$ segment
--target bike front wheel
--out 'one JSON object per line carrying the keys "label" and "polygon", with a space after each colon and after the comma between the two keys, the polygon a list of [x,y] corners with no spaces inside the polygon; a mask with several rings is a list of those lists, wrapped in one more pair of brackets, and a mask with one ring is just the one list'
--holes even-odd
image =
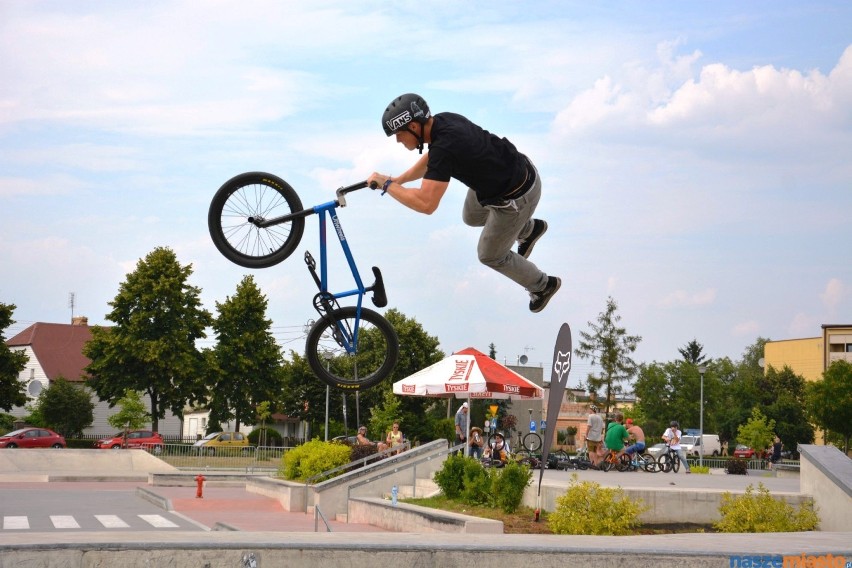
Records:
{"label": "bike front wheel", "polygon": [[352,305],[332,310],[313,325],[308,334],[306,345],[306,356],[309,365],[316,375],[330,386],[349,391],[365,390],[379,383],[391,374],[396,364],[399,353],[398,337],[391,325],[380,313],[361,307],[359,321],[357,308]]}
{"label": "bike front wheel", "polygon": [[524,448],[533,453],[538,452],[541,448],[542,444],[542,440],[540,436],[536,433],[531,432],[526,435],[523,439],[523,444]]}
{"label": "bike front wheel", "polygon": [[211,237],[218,250],[231,261],[240,266],[248,268],[266,268],[282,262],[294,252],[302,238],[305,224],[304,217],[296,217],[286,222],[266,227],[259,227],[256,223],[302,211],[302,204],[295,190],[279,177],[264,172],[251,172],[238,175],[226,182],[215,194],[208,211],[208,226]]}

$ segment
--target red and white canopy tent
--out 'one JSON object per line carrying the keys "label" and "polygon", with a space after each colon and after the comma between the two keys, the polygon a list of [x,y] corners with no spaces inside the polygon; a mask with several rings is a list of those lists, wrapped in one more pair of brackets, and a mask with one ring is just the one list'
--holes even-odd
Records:
{"label": "red and white canopy tent", "polygon": [[[526,399],[530,400],[543,399],[543,389],[534,383],[473,348],[466,348],[393,384],[393,394],[408,396],[418,396],[442,398],[451,397],[470,399]],[[469,417],[467,421],[469,432],[470,424]]]}

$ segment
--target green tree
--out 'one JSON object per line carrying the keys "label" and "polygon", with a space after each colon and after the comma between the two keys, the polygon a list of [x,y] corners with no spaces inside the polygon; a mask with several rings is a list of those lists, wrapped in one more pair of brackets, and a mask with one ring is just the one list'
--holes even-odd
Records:
{"label": "green tree", "polygon": [[806,415],[806,381],[803,376],[795,374],[791,368],[785,365],[783,369],[779,371],[770,366],[766,370],[765,374],[759,382],[756,391],[762,395],[759,399],[764,414],[775,422],[775,432],[786,446],[794,449],[800,444],[811,444],[814,439],[814,430]]}
{"label": "green tree", "polygon": [[94,406],[91,395],[86,388],[75,385],[60,377],[52,382],[50,386],[41,393],[36,404],[37,412],[41,417],[46,427],[50,428],[67,437],[73,437],[81,435],[83,430],[92,424],[94,420],[93,410]]}
{"label": "green tree", "polygon": [[844,453],[848,453],[850,448],[850,437],[852,437],[852,364],[843,360],[839,360],[832,363],[824,373],[821,380],[808,384],[807,393],[807,409],[811,418],[817,426],[829,432],[833,432],[842,436],[844,440]]}
{"label": "green tree", "polygon": [[143,400],[140,392],[132,390],[127,390],[122,398],[117,401],[119,411],[106,419],[112,427],[124,430],[125,445],[126,443],[126,435],[129,430],[142,429],[150,420],[150,415]]}
{"label": "green tree", "polygon": [[635,375],[638,367],[631,357],[641,340],[641,336],[632,336],[627,334],[626,328],[619,326],[621,317],[617,312],[617,304],[613,298],[609,297],[604,311],[599,314],[597,323],[587,322],[593,332],[581,331],[579,344],[574,354],[581,359],[590,359],[591,365],[600,368],[600,374],[590,373],[587,378],[589,391],[596,393],[603,388],[605,398],[603,405],[607,414],[613,405],[615,398],[623,389],[622,384],[631,380]]}
{"label": "green tree", "polygon": [[[701,380],[698,368],[694,363],[678,360],[666,363],[656,363],[640,366],[638,377],[634,385],[634,392],[638,398],[637,408],[646,419],[658,426],[667,427],[671,420],[678,420],[682,428],[698,428],[701,421]],[[719,368],[723,366],[723,361],[707,364],[704,376],[704,432],[716,432],[719,426],[719,419],[723,412],[723,385],[719,377]]]}
{"label": "green tree", "polygon": [[92,327],[92,340],[84,347],[84,354],[92,361],[86,369],[89,375],[88,383],[102,399],[114,406],[129,390],[143,391],[151,401],[152,429],[158,431],[158,420],[164,418],[167,408],[180,417],[186,405],[205,398],[204,373],[204,358],[195,345],[196,340],[206,337],[205,328],[213,323],[210,313],[201,307],[199,288],[189,285],[188,280],[192,272],[191,265],[181,266],[172,250],[158,247],[137,263],[137,267],[120,286],[119,293],[110,304],[113,310],[104,317],[115,324],[112,328]]}
{"label": "green tree", "polygon": [[739,426],[737,433],[737,440],[740,444],[744,444],[752,448],[757,452],[765,450],[771,443],[774,437],[775,425],[775,421],[771,419],[767,419],[756,406],[752,411],[751,416],[746,424]]}
{"label": "green tree", "polygon": [[703,346],[694,339],[684,347],[677,349],[685,362],[698,366],[705,362],[706,357],[703,353]]}
{"label": "green tree", "polygon": [[12,315],[17,306],[10,304],[0,303],[0,408],[8,412],[14,407],[24,406],[27,402],[26,387],[24,383],[19,380],[19,374],[25,369],[28,358],[24,351],[11,351],[6,343],[5,330],[14,323]]}
{"label": "green tree", "polygon": [[260,291],[251,275],[244,277],[233,296],[216,305],[218,315],[212,325],[218,342],[213,350],[215,366],[211,371],[212,376],[209,407],[219,421],[226,422],[233,418],[238,432],[241,424],[254,423],[257,405],[264,401],[278,400],[283,384],[282,366],[283,357],[271,331],[272,321],[266,317],[267,299]]}
{"label": "green tree", "polygon": [[[445,354],[438,349],[439,342],[437,338],[428,334],[419,322],[406,316],[396,309],[388,309],[384,315],[394,328],[399,338],[400,348],[399,360],[391,376],[380,384],[358,394],[362,423],[369,423],[372,409],[380,407],[387,393],[392,391],[393,383],[441,360]],[[290,351],[289,360],[284,363],[284,388],[282,394],[282,408],[286,414],[309,421],[313,432],[321,432],[320,425],[324,424],[326,384],[314,376],[302,354]],[[404,426],[406,436],[411,440],[429,441],[435,439],[436,423],[445,418],[445,402],[430,398],[405,396],[399,397],[400,405],[399,419]],[[335,420],[342,421],[342,397],[346,394],[337,389],[330,389],[330,413],[333,429]],[[347,421],[351,432],[356,420],[355,396],[350,392],[347,396]],[[371,437],[379,433],[370,431]]]}

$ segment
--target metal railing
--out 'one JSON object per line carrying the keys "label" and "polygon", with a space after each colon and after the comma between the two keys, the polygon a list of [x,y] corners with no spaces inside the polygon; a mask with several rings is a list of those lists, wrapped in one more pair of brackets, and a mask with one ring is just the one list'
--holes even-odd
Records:
{"label": "metal railing", "polygon": [[351,484],[347,488],[347,524],[350,514],[350,504],[353,490],[408,469],[412,469],[412,478],[413,496],[416,497],[416,492],[417,466],[430,462],[436,459],[444,459],[447,454],[464,451],[465,444],[454,445],[437,452],[412,461],[408,463],[401,464],[391,470],[379,473]]}
{"label": "metal railing", "polygon": [[[735,458],[704,457],[702,460],[705,467],[725,469],[727,464]],[[747,469],[752,470],[768,470],[769,461],[757,458],[748,459]],[[787,466],[799,466],[800,462],[797,460],[783,460],[778,463]],[[688,457],[687,460],[691,468],[692,467],[699,465],[699,458],[695,457]]]}
{"label": "metal railing", "polygon": [[321,518],[326,527],[326,532],[333,532],[326,518],[318,505],[314,505],[314,532],[318,532],[318,522],[320,518]]}
{"label": "metal railing", "polygon": [[284,454],[291,448],[287,447],[223,446],[211,447],[180,444],[164,444],[163,445],[144,449],[177,469],[188,470],[202,470],[243,471],[247,473],[262,472],[278,472]]}

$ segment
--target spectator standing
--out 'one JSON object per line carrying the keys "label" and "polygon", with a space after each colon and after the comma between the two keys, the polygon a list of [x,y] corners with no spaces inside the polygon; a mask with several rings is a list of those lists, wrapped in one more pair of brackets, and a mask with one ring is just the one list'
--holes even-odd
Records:
{"label": "spectator standing", "polygon": [[598,408],[594,405],[590,405],[590,412],[587,421],[586,443],[589,459],[594,467],[597,467],[600,461],[598,453],[598,449],[601,444],[603,437],[603,430],[604,426],[603,421],[598,412]]}
{"label": "spectator standing", "polygon": [[461,407],[457,411],[455,417],[455,433],[456,431],[455,445],[463,444],[467,442],[467,438],[469,423],[469,406],[467,402],[464,402]]}
{"label": "spectator standing", "polygon": [[479,427],[472,427],[470,434],[470,452],[471,456],[477,459],[481,459],[483,454],[484,442],[482,431]]}

